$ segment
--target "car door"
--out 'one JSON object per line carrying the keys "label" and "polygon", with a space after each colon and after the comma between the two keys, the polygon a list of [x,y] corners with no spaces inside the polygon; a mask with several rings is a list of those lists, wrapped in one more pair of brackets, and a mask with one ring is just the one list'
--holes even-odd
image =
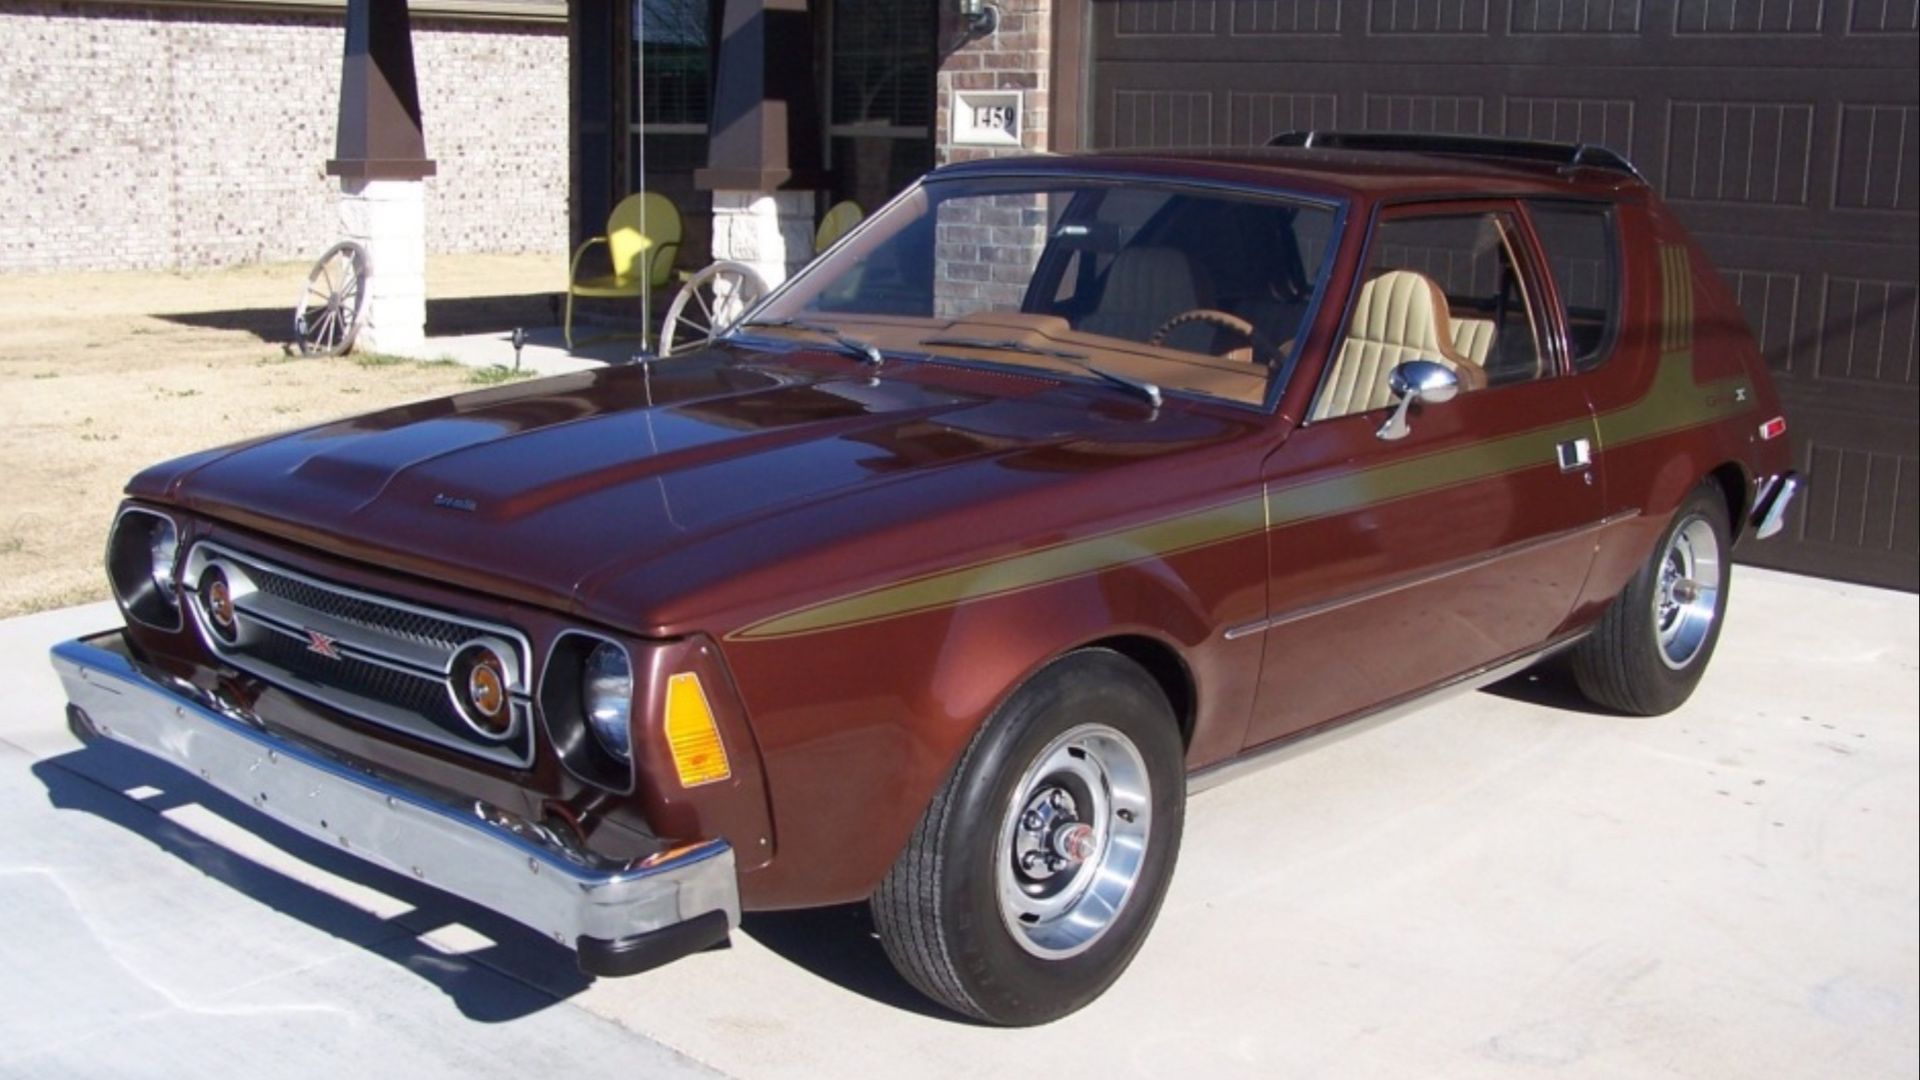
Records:
{"label": "car door", "polygon": [[[1602,504],[1593,416],[1578,380],[1569,376],[1537,244],[1516,204],[1500,200],[1393,206],[1378,216],[1349,306],[1348,324],[1325,364],[1309,417],[1264,463],[1269,553],[1269,618],[1228,632],[1265,636],[1262,678],[1248,740],[1250,746],[1376,707],[1527,651],[1548,640],[1567,618],[1590,568]],[[1382,437],[1394,406],[1385,382],[1393,364],[1418,355],[1454,369],[1462,390],[1448,403],[1414,405],[1404,437]]]}

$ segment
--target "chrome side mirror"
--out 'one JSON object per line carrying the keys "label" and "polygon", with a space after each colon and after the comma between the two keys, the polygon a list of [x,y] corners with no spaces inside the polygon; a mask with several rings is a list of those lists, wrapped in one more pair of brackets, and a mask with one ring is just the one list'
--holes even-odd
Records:
{"label": "chrome side mirror", "polygon": [[1389,375],[1389,388],[1399,401],[1391,416],[1376,432],[1377,438],[1387,441],[1400,440],[1411,432],[1407,418],[1411,406],[1417,402],[1439,404],[1452,400],[1458,392],[1459,380],[1455,371],[1436,361],[1415,358],[1396,365]]}

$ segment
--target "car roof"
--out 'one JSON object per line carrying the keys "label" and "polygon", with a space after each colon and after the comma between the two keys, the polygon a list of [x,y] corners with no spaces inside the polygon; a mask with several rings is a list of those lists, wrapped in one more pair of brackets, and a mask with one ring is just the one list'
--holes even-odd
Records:
{"label": "car roof", "polygon": [[1194,181],[1279,190],[1346,200],[1372,201],[1410,196],[1525,195],[1613,198],[1647,189],[1637,177],[1617,169],[1585,165],[1575,166],[1465,154],[1277,147],[1217,150],[1119,151],[997,158],[948,165],[936,171],[938,177],[1021,175],[1103,176],[1150,181]]}

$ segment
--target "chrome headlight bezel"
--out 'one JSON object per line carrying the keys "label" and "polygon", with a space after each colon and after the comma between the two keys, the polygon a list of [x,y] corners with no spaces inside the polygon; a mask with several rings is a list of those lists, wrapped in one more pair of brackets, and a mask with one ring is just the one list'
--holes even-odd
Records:
{"label": "chrome headlight bezel", "polygon": [[[547,732],[564,769],[579,779],[614,794],[631,794],[636,788],[633,725],[635,719],[633,702],[639,677],[630,646],[606,633],[581,629],[564,629],[554,638],[541,669],[538,704]],[[617,710],[609,710],[594,724],[588,702],[588,658],[602,648],[614,650],[624,662],[628,677],[624,716]],[[618,732],[609,730],[607,725],[622,721],[625,725]],[[602,696],[610,698],[613,692],[607,689]]]}
{"label": "chrome headlight bezel", "polygon": [[119,606],[128,619],[159,630],[177,633],[183,626],[178,573],[180,563],[182,530],[174,517],[154,509],[129,504],[122,507],[116,516],[107,544],[106,567],[111,588]]}
{"label": "chrome headlight bezel", "polygon": [[448,659],[447,690],[455,712],[471,731],[483,739],[496,744],[506,742],[519,734],[520,726],[514,705],[515,688],[521,685],[516,651],[511,644],[491,637],[481,637],[464,644]]}

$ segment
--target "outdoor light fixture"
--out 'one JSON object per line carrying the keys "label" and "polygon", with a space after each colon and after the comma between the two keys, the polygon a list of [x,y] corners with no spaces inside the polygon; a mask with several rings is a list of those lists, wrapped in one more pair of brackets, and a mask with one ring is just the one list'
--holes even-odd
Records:
{"label": "outdoor light fixture", "polygon": [[996,5],[983,0],[956,0],[956,10],[961,22],[961,33],[957,40],[942,50],[943,60],[970,43],[993,34],[998,30],[1001,19],[1001,11]]}
{"label": "outdoor light fixture", "polygon": [[959,14],[967,23],[970,36],[977,37],[991,34],[997,29],[1001,14],[998,7],[983,0],[957,0]]}

